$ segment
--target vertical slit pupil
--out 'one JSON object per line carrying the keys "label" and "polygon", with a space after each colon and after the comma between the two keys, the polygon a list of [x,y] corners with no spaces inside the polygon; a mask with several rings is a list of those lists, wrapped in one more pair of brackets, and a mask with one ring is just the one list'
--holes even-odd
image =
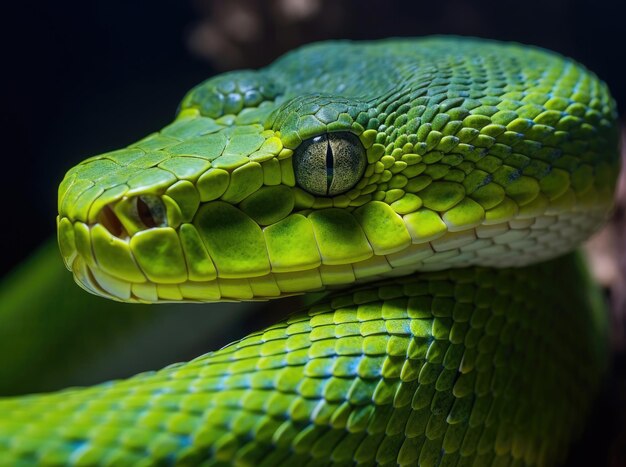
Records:
{"label": "vertical slit pupil", "polygon": [[330,190],[334,174],[334,159],[332,149],[330,144],[330,140],[326,137],[327,146],[326,151],[326,194],[329,195]]}

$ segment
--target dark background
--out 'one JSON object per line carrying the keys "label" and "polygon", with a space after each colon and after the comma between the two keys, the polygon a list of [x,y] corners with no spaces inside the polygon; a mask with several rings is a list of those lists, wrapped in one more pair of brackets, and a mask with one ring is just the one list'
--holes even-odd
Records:
{"label": "dark background", "polygon": [[[54,234],[54,217],[56,210],[56,188],[66,170],[87,156],[124,146],[167,124],[173,117],[177,104],[187,89],[206,78],[229,69],[264,66],[287,50],[311,41],[338,38],[359,39],[436,34],[460,34],[523,42],[552,49],[579,60],[608,82],[622,114],[626,108],[624,18],[618,1],[541,1],[507,2],[447,0],[420,2],[333,0],[277,0],[269,1],[221,0],[154,1],[91,0],[84,2],[49,2],[38,0],[3,7],[2,48],[2,137],[0,209],[2,213],[0,274],[6,274],[46,238]],[[610,456],[614,465],[621,465],[619,445],[626,445],[621,419],[624,405],[619,396],[626,393],[621,336],[617,331],[613,378],[586,436],[573,455],[572,466],[580,463],[590,449],[600,454],[592,465],[606,465]],[[618,322],[624,307],[613,282],[604,282]],[[619,245],[623,238],[618,227],[615,256],[621,258]]]}

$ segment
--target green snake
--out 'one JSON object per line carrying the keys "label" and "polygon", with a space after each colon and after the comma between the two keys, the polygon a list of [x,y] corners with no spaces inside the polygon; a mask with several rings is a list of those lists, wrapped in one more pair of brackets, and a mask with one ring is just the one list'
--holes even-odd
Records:
{"label": "green snake", "polygon": [[270,327],[189,362],[92,387],[0,400],[0,465],[343,465],[500,466],[551,465],[563,461],[569,444],[579,432],[601,380],[605,359],[605,323],[601,302],[580,258],[567,254],[598,228],[609,211],[618,168],[616,110],[606,85],[577,62],[534,47],[462,38],[437,37],[356,43],[334,42],[315,44],[290,52],[262,70],[229,72],[204,81],[184,97],[173,123],[126,148],[92,157],[69,170],[59,188],[58,240],[65,263],[85,290],[119,301],[147,302],[264,300],[313,292],[309,307]]}

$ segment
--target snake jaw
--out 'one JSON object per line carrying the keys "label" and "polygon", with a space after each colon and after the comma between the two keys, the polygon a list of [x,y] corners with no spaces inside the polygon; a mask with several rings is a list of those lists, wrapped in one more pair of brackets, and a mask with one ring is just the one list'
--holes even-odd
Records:
{"label": "snake jaw", "polygon": [[[558,216],[548,215],[491,224],[482,224],[460,231],[435,230],[433,220],[413,215],[400,216],[383,202],[371,202],[352,212],[334,208],[321,209],[309,212],[291,212],[267,226],[261,226],[241,208],[222,201],[202,202],[189,222],[167,224],[172,218],[146,217],[139,215],[139,198],[124,198],[114,205],[105,207],[94,224],[71,222],[67,217],[59,218],[59,240],[66,264],[82,287],[93,293],[117,300],[144,302],[241,300],[263,300],[397,275],[405,275],[418,270],[435,270],[479,260],[484,264],[519,265],[564,253],[588,234],[605,214],[605,208],[594,209],[584,222],[575,215],[559,215],[564,235],[552,230]],[[550,238],[551,249],[535,249],[535,255],[528,254],[535,240]],[[492,256],[477,256],[475,244],[482,245],[482,251],[492,251]],[[134,215],[115,215],[126,212],[127,206],[135,206]],[[517,253],[524,249],[528,252],[524,257]]]}

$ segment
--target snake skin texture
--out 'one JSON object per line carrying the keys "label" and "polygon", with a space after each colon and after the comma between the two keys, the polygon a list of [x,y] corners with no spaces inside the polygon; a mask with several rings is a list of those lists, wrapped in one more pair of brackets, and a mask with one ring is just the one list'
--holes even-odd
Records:
{"label": "snake skin texture", "polygon": [[306,311],[198,359],[119,382],[42,396],[9,399],[1,402],[0,449],[7,450],[0,465],[39,463],[46,465],[288,465],[397,465],[539,465],[549,465],[564,457],[569,440],[577,433],[598,384],[605,356],[601,342],[607,327],[602,308],[591,303],[598,298],[573,256],[518,270],[463,269],[426,273],[417,278],[403,278],[331,297]]}
{"label": "snake skin texture", "polygon": [[[188,363],[89,388],[0,400],[0,465],[332,465],[511,466],[553,465],[564,460],[569,443],[579,432],[603,376],[606,324],[599,295],[576,255],[565,256],[599,227],[610,209],[618,169],[616,109],[605,84],[580,64],[539,48],[471,39],[438,37],[361,43],[337,42],[316,44],[291,52],[262,70],[225,73],[198,85],[184,97],[174,123],[124,149],[92,157],[69,170],[59,189],[58,241],[66,265],[84,289],[115,300],[137,302],[263,300],[310,292],[328,291],[322,300],[284,321]],[[355,183],[326,197],[307,187],[310,180],[335,180],[335,176]],[[330,147],[338,140],[363,170],[344,174]],[[329,140],[322,162],[303,166],[302,150]]]}

